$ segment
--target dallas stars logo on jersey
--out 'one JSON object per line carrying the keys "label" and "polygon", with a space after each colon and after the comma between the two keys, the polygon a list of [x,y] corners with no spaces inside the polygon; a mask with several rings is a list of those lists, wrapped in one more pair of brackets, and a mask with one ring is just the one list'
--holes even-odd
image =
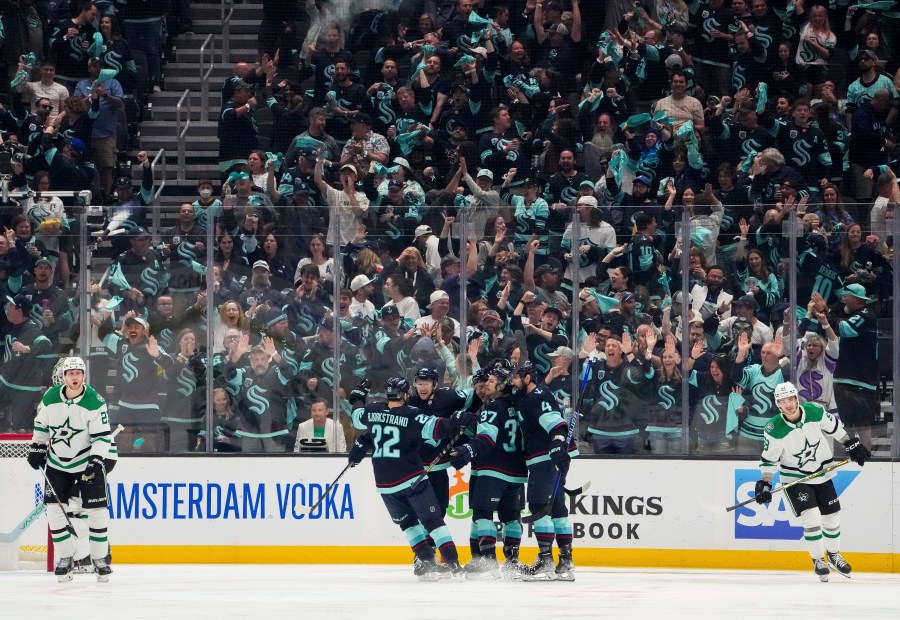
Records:
{"label": "dallas stars logo on jersey", "polygon": [[799,468],[803,468],[807,464],[816,461],[816,454],[821,441],[817,441],[811,445],[808,438],[806,438],[805,443],[802,449],[793,455],[795,459],[797,459]]}
{"label": "dallas stars logo on jersey", "polygon": [[61,425],[48,427],[51,433],[51,444],[63,443],[71,449],[71,440],[86,429],[72,428],[69,420],[67,418]]}

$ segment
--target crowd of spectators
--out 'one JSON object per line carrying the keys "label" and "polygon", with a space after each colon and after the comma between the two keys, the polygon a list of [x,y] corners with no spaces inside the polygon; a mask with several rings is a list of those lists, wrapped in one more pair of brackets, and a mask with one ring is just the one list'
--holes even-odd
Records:
{"label": "crowd of spectators", "polygon": [[[371,379],[376,397],[387,378],[433,368],[445,384],[471,391],[481,368],[497,358],[520,360],[522,347],[562,406],[582,411],[581,447],[599,454],[760,453],[764,422],[776,413],[771,392],[795,366],[801,397],[835,412],[869,444],[883,429],[879,329],[891,309],[893,218],[899,198],[897,153],[900,25],[894,2],[828,3],[729,0],[637,2],[409,0],[362,3],[349,15],[341,2],[264,2],[257,62],[238,63],[223,86],[218,135],[220,178],[199,181],[196,201],[177,207],[177,224],[159,233],[159,245],[140,221],[117,239],[117,258],[95,298],[96,364],[107,366],[114,422],[164,429],[151,442],[156,450],[204,450],[211,429],[215,451],[339,450],[352,441],[345,398],[361,379]],[[573,379],[591,359],[591,380],[583,394],[573,394]],[[205,417],[207,381],[213,389],[213,420]],[[789,254],[788,230],[798,231],[796,261]],[[14,297],[6,308],[10,324],[20,306]],[[272,123],[256,122],[264,107]]]}

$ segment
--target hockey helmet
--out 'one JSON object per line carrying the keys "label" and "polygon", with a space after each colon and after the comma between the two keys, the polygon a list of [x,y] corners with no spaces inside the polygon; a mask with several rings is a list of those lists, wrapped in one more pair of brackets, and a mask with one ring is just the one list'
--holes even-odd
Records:
{"label": "hockey helmet", "polygon": [[388,400],[398,401],[402,400],[402,396],[409,393],[410,387],[408,382],[403,377],[392,377],[387,380],[385,387],[385,393]]}
{"label": "hockey helmet", "polygon": [[531,360],[526,360],[521,366],[518,370],[516,374],[521,377],[523,377],[526,375],[530,375],[534,376],[535,372],[535,368]]}
{"label": "hockey helmet", "polygon": [[428,367],[423,367],[416,372],[415,379],[418,380],[420,379],[427,380],[437,383],[440,379],[438,372],[435,369]]}
{"label": "hockey helmet", "polygon": [[487,381],[489,375],[489,371],[484,368],[479,368],[473,375],[472,379],[474,384],[478,384]]}
{"label": "hockey helmet", "polygon": [[62,360],[59,371],[61,378],[65,376],[66,371],[71,370],[81,370],[82,372],[86,372],[86,364],[82,357],[67,357]]}
{"label": "hockey helmet", "polygon": [[791,382],[784,382],[777,385],[774,391],[773,397],[776,403],[781,400],[798,396],[798,390]]}
{"label": "hockey helmet", "polygon": [[495,376],[500,381],[507,381],[511,374],[511,369],[501,366],[495,366],[494,368],[490,369],[489,374]]}

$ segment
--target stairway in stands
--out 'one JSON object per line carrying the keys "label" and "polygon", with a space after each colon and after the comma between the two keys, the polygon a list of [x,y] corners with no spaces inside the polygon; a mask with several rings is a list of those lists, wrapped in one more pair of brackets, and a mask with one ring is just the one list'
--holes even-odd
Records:
{"label": "stairway in stands", "polygon": [[[240,61],[255,62],[257,51],[257,35],[262,9],[262,4],[235,4],[230,29],[230,48],[228,62],[222,64],[222,22],[219,4],[192,3],[194,35],[180,35],[175,41],[173,56],[164,67],[164,91],[152,95],[150,112],[140,126],[140,147],[129,152],[132,162],[138,150],[146,150],[152,159],[160,148],[166,149],[167,183],[159,202],[164,211],[163,226],[167,225],[178,205],[184,202],[191,202],[197,198],[196,185],[199,179],[208,178],[218,185],[219,176],[217,164],[218,147],[216,119],[221,108],[221,90],[224,80],[232,74],[233,63]],[[190,89],[192,102],[191,125],[186,137],[185,181],[177,181],[178,139],[176,133],[176,105],[186,89]],[[210,32],[215,40],[215,66],[210,76],[209,93],[209,120],[201,121],[200,48]],[[207,51],[204,65],[209,66],[209,55]],[[140,172],[135,167],[134,176]]]}

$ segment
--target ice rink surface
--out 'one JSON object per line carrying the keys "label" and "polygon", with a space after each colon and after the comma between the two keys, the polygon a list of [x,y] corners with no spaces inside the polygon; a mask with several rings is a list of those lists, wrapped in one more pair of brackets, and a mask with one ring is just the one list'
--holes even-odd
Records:
{"label": "ice rink surface", "polygon": [[900,617],[900,575],[857,573],[850,580],[833,573],[829,583],[821,583],[812,572],[780,572],[578,568],[576,582],[531,583],[468,581],[417,582],[410,566],[258,565],[117,565],[109,583],[99,584],[93,575],[76,575],[73,582],[59,585],[51,574],[36,572],[0,573],[0,619],[50,618],[197,619],[249,618],[256,620],[287,618],[377,620],[464,618],[570,619],[575,618],[712,618],[778,616],[792,618],[839,618],[892,619]]}

